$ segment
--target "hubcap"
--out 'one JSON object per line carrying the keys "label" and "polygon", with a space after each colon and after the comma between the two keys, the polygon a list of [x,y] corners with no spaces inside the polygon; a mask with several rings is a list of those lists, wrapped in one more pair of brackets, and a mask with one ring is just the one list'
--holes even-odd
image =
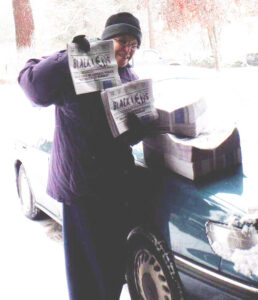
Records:
{"label": "hubcap", "polygon": [[146,249],[141,249],[136,253],[135,260],[135,274],[137,289],[143,300],[172,300],[170,290],[165,276],[161,266],[155,257]]}

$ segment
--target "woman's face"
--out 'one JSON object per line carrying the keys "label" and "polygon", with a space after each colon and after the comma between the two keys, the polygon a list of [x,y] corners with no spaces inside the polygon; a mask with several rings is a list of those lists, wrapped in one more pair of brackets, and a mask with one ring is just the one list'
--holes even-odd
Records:
{"label": "woman's face", "polygon": [[119,67],[125,67],[129,62],[133,56],[135,52],[138,47],[138,43],[136,38],[134,36],[128,35],[123,35],[113,38],[114,42],[114,48],[115,56],[117,63]]}

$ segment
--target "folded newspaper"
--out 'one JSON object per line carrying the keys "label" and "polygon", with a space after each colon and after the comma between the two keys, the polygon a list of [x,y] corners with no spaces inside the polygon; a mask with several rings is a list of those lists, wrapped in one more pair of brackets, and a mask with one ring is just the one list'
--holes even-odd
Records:
{"label": "folded newspaper", "polygon": [[198,100],[185,105],[181,105],[179,108],[173,101],[174,100],[164,102],[157,100],[155,105],[158,111],[159,115],[159,120],[157,125],[157,129],[161,132],[168,132],[184,136],[195,137],[199,135],[203,131],[205,127],[207,122],[206,103],[205,99],[202,97],[198,99]]}
{"label": "folded newspaper", "polygon": [[68,56],[68,61],[71,74],[76,94],[90,93],[96,91],[103,90],[107,88],[116,86],[121,84],[120,77],[118,73],[118,68],[114,53],[113,42],[112,40],[93,42],[90,45],[90,52],[85,52],[79,49],[77,44],[73,43],[69,43],[67,46]]}
{"label": "folded newspaper", "polygon": [[145,161],[149,165],[161,166],[166,167],[179,174],[193,180],[217,170],[224,169],[241,163],[241,153],[239,132],[236,127],[227,130],[217,129],[218,130],[213,129],[211,132],[203,134],[195,138],[180,138],[172,134],[163,134],[150,137],[144,139],[143,145]]}
{"label": "folded newspaper", "polygon": [[152,79],[145,79],[143,80],[139,80],[127,83],[120,86],[108,89],[101,93],[102,99],[108,120],[113,136],[116,137],[124,132],[128,130],[127,121],[127,115],[130,111],[134,113],[144,122],[150,122],[158,118],[158,113],[154,106],[154,101],[152,87]]}

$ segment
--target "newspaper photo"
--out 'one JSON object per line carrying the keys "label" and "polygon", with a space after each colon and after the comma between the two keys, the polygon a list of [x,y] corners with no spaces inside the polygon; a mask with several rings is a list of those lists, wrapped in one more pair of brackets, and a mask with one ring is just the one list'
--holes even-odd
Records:
{"label": "newspaper photo", "polygon": [[113,136],[115,137],[119,135],[128,130],[127,123],[127,115],[130,111],[134,113],[144,122],[149,122],[158,118],[158,113],[154,106],[154,101],[152,87],[152,79],[145,79],[143,80],[139,80],[127,83],[120,86],[108,89],[101,93],[102,99],[108,120]]}
{"label": "newspaper photo", "polygon": [[77,44],[73,43],[69,43],[67,46],[68,56],[68,61],[71,74],[76,94],[80,94],[103,90],[112,87],[120,85],[121,83],[120,77],[118,73],[118,68],[114,53],[113,44],[113,40],[109,40],[105,41],[101,41],[93,42],[90,45],[90,52],[85,52],[79,49]]}

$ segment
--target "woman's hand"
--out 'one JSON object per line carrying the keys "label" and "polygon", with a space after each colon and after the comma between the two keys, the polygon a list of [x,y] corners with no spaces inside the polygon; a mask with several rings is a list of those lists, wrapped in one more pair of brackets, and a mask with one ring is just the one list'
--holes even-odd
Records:
{"label": "woman's hand", "polygon": [[78,35],[73,38],[72,42],[77,44],[82,51],[86,52],[90,51],[90,44],[88,40],[86,39],[85,35]]}

